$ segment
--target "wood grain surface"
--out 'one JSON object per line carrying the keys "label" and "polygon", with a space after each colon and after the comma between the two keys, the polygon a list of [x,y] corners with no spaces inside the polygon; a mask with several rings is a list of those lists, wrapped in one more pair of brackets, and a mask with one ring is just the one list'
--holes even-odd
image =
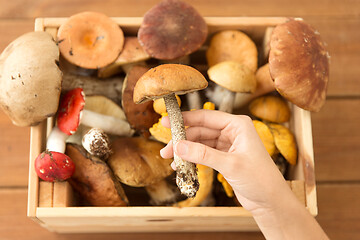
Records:
{"label": "wood grain surface", "polygon": [[[204,16],[274,16],[301,17],[318,29],[327,45],[331,56],[330,79],[328,90],[328,99],[323,109],[318,113],[312,115],[319,214],[317,218],[331,239],[360,239],[360,176],[359,172],[360,166],[360,67],[357,66],[360,61],[360,1],[356,0],[337,1],[333,0],[301,0],[297,1],[279,0],[266,1],[238,0],[187,0]],[[221,233],[127,234],[91,234],[61,235],[48,232],[26,217],[26,210],[29,144],[29,129],[13,126],[4,113],[0,111],[0,239],[50,239],[160,239],[264,239],[261,233]],[[159,0],[101,0],[60,0],[56,1],[46,0],[33,1],[23,0],[0,0],[0,52],[14,39],[22,34],[33,30],[35,17],[65,17],[83,11],[99,11],[111,16],[141,16]]]}

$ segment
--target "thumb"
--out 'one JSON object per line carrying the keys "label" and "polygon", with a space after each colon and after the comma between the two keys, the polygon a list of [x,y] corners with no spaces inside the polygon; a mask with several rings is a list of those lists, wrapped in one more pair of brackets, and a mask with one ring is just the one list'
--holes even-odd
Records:
{"label": "thumb", "polygon": [[228,153],[220,151],[200,143],[193,142],[184,140],[178,142],[175,146],[175,153],[184,160],[198,164],[201,164],[212,168],[216,170],[221,172],[221,167],[226,159],[229,158]]}

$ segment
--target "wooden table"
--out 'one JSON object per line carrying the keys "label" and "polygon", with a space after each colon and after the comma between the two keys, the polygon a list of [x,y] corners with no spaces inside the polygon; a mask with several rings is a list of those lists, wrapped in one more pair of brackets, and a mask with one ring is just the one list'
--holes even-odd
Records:
{"label": "wooden table", "polygon": [[[228,0],[199,0],[189,1],[204,16],[293,16],[302,17],[318,29],[327,44],[331,57],[330,83],[328,89],[328,99],[321,112],[312,115],[319,213],[317,219],[332,239],[360,239],[360,88],[360,10],[360,1],[354,0],[337,1],[333,0],[304,0],[296,1],[274,0],[244,1]],[[29,129],[12,126],[5,114],[0,112],[0,239],[103,239],[209,239],[263,239],[262,233],[202,233],[116,234],[93,234],[61,235],[49,232],[26,217],[29,140]],[[0,0],[0,52],[15,38],[24,33],[33,30],[34,17],[58,17],[69,16],[80,11],[99,11],[111,16],[141,16],[158,1],[152,0],[80,0],[76,1],[68,0],[51,1],[47,0],[36,1],[18,0]]]}

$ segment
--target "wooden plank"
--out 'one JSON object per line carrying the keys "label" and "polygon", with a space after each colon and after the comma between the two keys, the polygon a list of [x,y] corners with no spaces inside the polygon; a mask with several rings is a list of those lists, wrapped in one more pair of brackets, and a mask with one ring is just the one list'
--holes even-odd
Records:
{"label": "wooden plank", "polygon": [[53,199],[54,187],[54,183],[50,182],[40,181],[39,186],[39,199],[38,203],[39,207],[53,207]]}
{"label": "wooden plank", "polygon": [[72,188],[68,182],[69,181],[66,181],[62,182],[54,182],[54,191],[52,196],[53,202],[53,207],[69,207],[74,206],[74,197]]}
{"label": "wooden plank", "polygon": [[[247,1],[225,0],[221,2],[221,10],[219,10],[219,4],[218,0],[198,0],[196,1],[184,0],[190,3],[204,16],[276,16],[322,16],[326,15],[333,16],[341,16],[348,15],[357,16],[359,13],[360,5],[359,1],[353,0],[336,1],[332,0],[322,0],[314,1],[310,0],[292,1],[290,5],[287,0],[257,1],[256,4],[252,1]],[[159,1],[156,0],[137,0],[135,5],[133,0],[106,0],[102,1],[92,0],[81,0],[77,1],[65,0],[52,1],[50,0],[34,1],[18,0],[12,1],[0,0],[0,6],[2,6],[0,13],[0,18],[33,18],[41,16],[51,17],[68,16],[83,11],[97,11],[102,12],[110,16],[141,16],[149,9]]]}
{"label": "wooden plank", "polygon": [[322,110],[318,113],[313,113],[312,118],[314,142],[315,166],[315,175],[317,181],[360,181],[360,176],[359,172],[360,166],[360,144],[360,126],[359,122],[360,116],[359,105],[360,107],[360,99],[339,99],[328,99]]}

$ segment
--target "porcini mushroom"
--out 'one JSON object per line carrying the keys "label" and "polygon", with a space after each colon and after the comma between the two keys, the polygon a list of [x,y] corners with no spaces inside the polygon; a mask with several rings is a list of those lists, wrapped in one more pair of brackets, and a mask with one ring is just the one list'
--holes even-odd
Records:
{"label": "porcini mushroom", "polygon": [[143,21],[138,32],[138,38],[145,51],[151,56],[158,59],[169,60],[178,58],[189,54],[197,50],[203,44],[206,39],[208,30],[206,22],[192,6],[187,3],[177,0],[165,0],[152,7],[144,16]]}
{"label": "porcini mushroom", "polygon": [[109,158],[108,163],[120,182],[133,187],[145,187],[152,199],[152,202],[157,205],[162,204],[171,203],[176,200],[176,193],[164,179],[174,171],[170,168],[171,159],[162,159],[160,155],[160,151],[164,146],[163,144],[140,137],[132,137],[134,138],[125,137],[115,139],[112,143],[113,154]]}
{"label": "porcini mushroom", "polygon": [[19,37],[7,46],[0,56],[0,107],[12,121],[12,123],[18,126],[32,126],[55,114],[58,108],[61,89],[61,84],[62,74],[56,63],[59,61],[59,50],[52,38],[51,35],[45,32],[30,32]]}
{"label": "porcini mushroom", "polygon": [[303,109],[318,112],[325,102],[327,85],[329,77],[329,55],[320,37],[319,33],[310,26],[302,21],[291,19],[287,22],[276,26],[271,36],[270,45],[269,61],[270,73],[274,81],[276,89],[283,97]]}
{"label": "porcini mushroom", "polygon": [[128,121],[133,129],[134,129],[146,137],[148,137],[150,134],[148,130],[153,124],[157,122],[159,115],[153,110],[153,106],[152,102],[148,102],[141,104],[135,104],[133,100],[133,96],[134,88],[139,78],[150,69],[148,67],[138,66],[134,66],[127,74],[123,84],[122,97],[122,106]]}
{"label": "porcini mushroom", "polygon": [[122,187],[115,177],[108,165],[103,161],[94,156],[89,154],[79,145],[67,144],[66,150],[66,154],[72,158],[75,164],[76,168],[74,175],[68,180],[71,185],[87,203],[96,206],[125,206],[128,204],[128,200]]}
{"label": "porcini mushroom", "polygon": [[150,58],[150,56],[144,51],[137,38],[138,37],[125,37],[124,45],[123,49],[117,59],[111,64],[105,67],[98,70],[98,77],[102,78],[106,78],[116,74],[120,72],[123,66],[130,64],[133,65],[133,64],[137,64],[146,60]]}
{"label": "porcini mushroom", "polygon": [[250,103],[249,108],[250,113],[255,116],[263,120],[271,122],[279,123],[283,123],[289,121],[290,117],[290,110],[286,102],[280,97],[279,96],[267,95],[268,96],[263,96],[255,99]]}
{"label": "porcini mushroom", "polygon": [[254,72],[244,65],[240,63],[233,61],[227,61],[216,64],[208,69],[208,73],[209,79],[216,83],[218,85],[214,88],[224,88],[224,94],[221,102],[218,109],[225,112],[232,113],[235,96],[236,92],[249,93],[254,92],[256,88],[256,81]]}
{"label": "porcini mushroom", "polygon": [[70,91],[64,95],[59,106],[59,109],[57,119],[57,123],[60,130],[69,135],[72,135],[77,129],[80,123],[92,127],[97,127],[101,129],[110,134],[119,135],[124,135],[128,136],[133,134],[129,124],[125,121],[114,117],[101,114],[91,111],[84,109],[85,101],[85,96],[81,88],[77,88]]}
{"label": "porcini mushroom", "polygon": [[93,69],[101,68],[114,62],[123,48],[124,40],[124,36],[121,29],[112,19],[101,13],[93,12],[81,12],[70,17],[59,27],[58,34],[58,43],[61,54],[66,60],[73,64],[84,68]]}
{"label": "porcini mushroom", "polygon": [[110,146],[110,141],[108,135],[102,130],[98,128],[92,128],[83,136],[82,141],[82,145],[87,152],[101,159],[106,161],[109,157],[112,152]]}
{"label": "porcini mushroom", "polygon": [[[134,89],[134,102],[139,103],[158,98],[164,98],[167,111],[169,115],[172,135],[173,144],[175,145],[178,141],[186,139],[184,125],[182,115],[174,94],[183,94],[206,88],[208,84],[206,80],[200,72],[193,68],[185,65],[171,64],[164,64],[149,70],[139,79]],[[181,193],[189,197],[194,197],[199,187],[198,182],[195,164],[183,160],[174,153],[174,160],[176,165],[177,173],[176,181]]]}
{"label": "porcini mushroom", "polygon": [[257,66],[258,56],[257,49],[255,44],[247,35],[240,31],[236,30],[225,30],[217,33],[212,37],[210,42],[209,47],[206,52],[206,58],[209,66],[211,67],[221,62],[228,61],[235,61],[241,63],[254,72],[257,70]]}

